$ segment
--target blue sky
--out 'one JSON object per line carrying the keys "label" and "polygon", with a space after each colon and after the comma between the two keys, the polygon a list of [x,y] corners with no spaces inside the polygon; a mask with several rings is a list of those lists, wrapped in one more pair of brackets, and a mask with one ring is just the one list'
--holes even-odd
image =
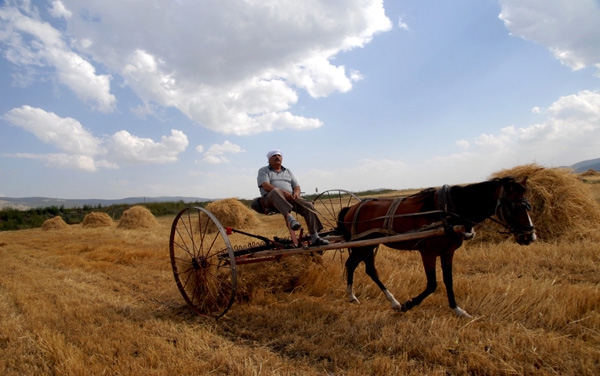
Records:
{"label": "blue sky", "polygon": [[274,147],[283,150],[285,165],[293,170],[305,192],[338,188],[356,191],[379,188],[405,189],[483,181],[496,171],[532,162],[553,168],[600,157],[600,3],[596,0],[460,0],[454,1],[296,0],[157,0],[101,1],[62,0],[2,1],[0,13],[0,196],[115,199],[133,196],[187,196],[213,198],[257,196],[256,171],[267,163],[266,152]]}

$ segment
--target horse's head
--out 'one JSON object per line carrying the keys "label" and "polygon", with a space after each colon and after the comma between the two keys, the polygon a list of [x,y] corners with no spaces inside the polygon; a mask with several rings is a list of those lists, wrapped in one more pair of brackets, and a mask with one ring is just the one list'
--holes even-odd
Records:
{"label": "horse's head", "polygon": [[529,213],[531,206],[526,196],[527,190],[526,183],[526,179],[518,183],[514,178],[508,177],[499,180],[503,183],[499,190],[495,213],[500,222],[514,235],[518,244],[523,245],[528,245],[535,241],[537,237],[535,233],[535,229],[530,217]]}

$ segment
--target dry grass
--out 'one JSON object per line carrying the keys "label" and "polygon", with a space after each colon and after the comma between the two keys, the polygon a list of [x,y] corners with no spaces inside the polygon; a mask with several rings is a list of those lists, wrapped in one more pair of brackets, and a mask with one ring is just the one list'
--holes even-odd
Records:
{"label": "dry grass", "polygon": [[[441,279],[438,291],[409,313],[396,313],[360,267],[353,285],[362,305],[347,304],[340,252],[330,251],[321,257],[293,256],[285,262],[239,266],[241,286],[246,286],[245,294],[219,322],[191,314],[175,285],[168,255],[168,239],[172,218],[158,218],[157,228],[128,230],[109,227],[83,229],[81,225],[70,226],[70,231],[26,230],[0,233],[0,262],[3,268],[0,284],[0,370],[5,375],[39,374],[96,375],[109,374],[276,375],[597,375],[600,368],[600,247],[594,237],[583,236],[539,242],[524,248],[509,240],[496,243],[478,243],[458,251],[455,257],[455,288],[459,305],[475,316],[473,320],[458,319],[448,307]],[[419,254],[381,248],[377,263],[382,280],[401,302],[424,289],[425,281]],[[243,229],[261,235],[286,235],[282,216],[258,216],[255,223]],[[237,246],[252,240],[230,237]]]}
{"label": "dry grass", "polygon": [[155,217],[148,209],[143,206],[134,206],[125,211],[122,216],[119,223],[118,228],[123,229],[142,229],[155,228],[158,224]]}

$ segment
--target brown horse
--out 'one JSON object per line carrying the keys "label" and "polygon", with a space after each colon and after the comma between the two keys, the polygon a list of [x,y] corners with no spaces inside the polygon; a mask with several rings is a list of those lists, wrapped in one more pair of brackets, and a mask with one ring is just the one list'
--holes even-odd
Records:
{"label": "brown horse", "polygon": [[[420,252],[427,279],[426,290],[401,305],[380,281],[375,265],[376,246],[350,248],[350,254],[345,264],[347,276],[347,292],[351,302],[359,302],[353,292],[353,277],[356,267],[363,261],[366,266],[366,272],[381,289],[394,308],[404,312],[418,305],[436,289],[436,258],[440,257],[444,283],[446,288],[449,305],[459,316],[471,318],[469,314],[456,304],[453,288],[452,263],[454,253],[462,244],[464,240],[474,237],[474,226],[495,215],[492,219],[506,228],[508,233],[513,234],[518,244],[527,246],[536,240],[535,230],[528,213],[531,208],[525,195],[527,191],[524,181],[518,182],[513,178],[507,177],[464,186],[445,186],[439,189],[430,188],[419,193],[405,198],[387,199],[367,199],[350,207],[342,209],[338,217],[338,228],[343,234],[346,241],[381,237],[401,233],[411,232],[443,226],[447,229],[444,235],[415,240],[385,243],[387,247],[399,250],[416,250]],[[455,225],[462,225],[467,230],[462,234],[458,234],[451,230]]]}

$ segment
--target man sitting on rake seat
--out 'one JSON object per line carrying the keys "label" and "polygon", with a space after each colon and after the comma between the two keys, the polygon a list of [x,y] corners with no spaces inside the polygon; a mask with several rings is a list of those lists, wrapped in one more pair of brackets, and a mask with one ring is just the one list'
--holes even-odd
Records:
{"label": "man sitting on rake seat", "polygon": [[295,231],[300,229],[301,225],[293,216],[290,211],[294,210],[305,218],[311,236],[311,245],[315,246],[330,244],[327,240],[320,237],[318,233],[323,227],[323,226],[315,212],[312,203],[300,198],[300,187],[291,170],[282,165],[282,154],[280,150],[275,149],[267,152],[268,165],[259,169],[258,174],[257,181],[261,196],[264,198],[264,205],[269,208],[273,208],[285,217],[290,228]]}

